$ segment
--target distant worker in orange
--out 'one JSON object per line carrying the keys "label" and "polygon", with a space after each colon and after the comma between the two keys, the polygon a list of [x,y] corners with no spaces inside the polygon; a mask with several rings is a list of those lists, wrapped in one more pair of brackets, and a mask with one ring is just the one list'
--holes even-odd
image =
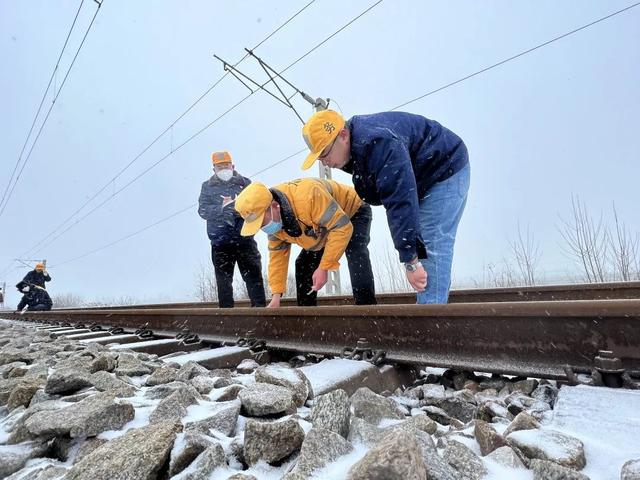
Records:
{"label": "distant worker in orange", "polygon": [[198,214],[207,221],[207,233],[211,243],[211,255],[215,273],[220,308],[234,308],[233,287],[233,277],[236,262],[247,288],[252,307],[264,307],[266,303],[261,263],[261,256],[254,239],[240,235],[243,221],[231,204],[238,194],[252,181],[236,172],[229,152],[224,151],[212,153],[214,175],[202,184],[199,200]]}
{"label": "distant worker in orange", "polygon": [[288,265],[292,243],[303,248],[295,263],[297,302],[301,306],[313,306],[317,304],[317,293],[327,283],[329,271],[339,270],[339,258],[346,252],[355,303],[359,305],[375,304],[375,288],[368,248],[372,215],[370,206],[363,202],[352,187],[330,180],[304,178],[277,185],[270,189],[263,184],[257,182],[250,185],[236,198],[235,207],[245,221],[240,234],[248,236],[254,235],[261,229],[268,234],[269,262],[268,269],[268,282],[273,295],[268,307],[279,307],[281,298],[286,289]]}
{"label": "distant worker in orange", "polygon": [[46,288],[45,282],[51,281],[51,278],[48,272],[46,271],[44,263],[37,263],[34,269],[26,274],[22,281],[27,284],[31,284],[37,286],[41,288]]}

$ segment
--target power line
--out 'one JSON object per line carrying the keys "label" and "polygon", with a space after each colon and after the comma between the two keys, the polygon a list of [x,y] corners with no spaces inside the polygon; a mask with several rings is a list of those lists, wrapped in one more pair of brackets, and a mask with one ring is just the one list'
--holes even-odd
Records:
{"label": "power line", "polygon": [[[438,88],[395,107],[390,110],[395,110],[425,97],[443,90],[502,64],[531,52],[586,28],[594,25],[639,5],[640,2],[634,4],[566,33],[506,59],[467,76],[461,79]],[[136,232],[90,252],[79,257],[63,262],[65,263],[82,258],[133,236],[168,220],[194,207],[198,204],[194,203]],[[254,177],[306,151],[305,148],[274,163],[253,174],[251,177]],[[305,54],[287,68],[289,68],[307,55]],[[369,9],[378,4],[379,2],[370,7]],[[250,93],[245,99],[251,95]],[[284,73],[285,70],[279,73]]]}
{"label": "power line", "polygon": [[55,65],[44,93],[25,140],[6,187],[0,200],[0,205],[3,204],[12,182],[18,167],[22,159],[22,156],[35,125],[55,75],[58,69],[59,65],[61,59],[78,17],[83,4],[85,0],[81,0],[80,4],[75,15],[71,26],[69,30]]}
{"label": "power line", "polygon": [[390,110],[396,110],[421,99],[434,94],[455,85],[481,74],[487,71],[502,65],[510,61],[518,58],[573,34],[585,29],[640,5],[640,1],[589,23],[535,46],[489,66],[468,75],[457,80],[435,89],[413,99],[399,105]]}
{"label": "power line", "polygon": [[73,59],[57,92],[39,130],[23,163],[12,187],[8,194],[4,203],[0,209],[0,216],[2,215],[24,170],[30,158],[34,148],[42,132],[51,113],[56,101],[62,90],[84,43],[101,7],[104,0],[100,2],[96,2],[98,6],[90,23],[75,54]]}
{"label": "power line", "polygon": [[[222,118],[246,101],[255,92],[251,92],[215,119],[192,135],[185,141],[176,148],[158,160],[123,186],[102,202],[75,221],[43,245],[39,247],[39,250],[51,244],[58,238],[117,196],[120,193],[138,180],[181,148],[201,134]],[[383,0],[379,0],[346,24],[316,45],[300,57],[279,73],[279,75],[296,64],[330,39],[360,18]],[[33,248],[24,253],[29,254],[33,249]]]}
{"label": "power line", "polygon": [[[126,165],[119,171],[69,216],[36,244],[28,249],[27,253],[32,251],[41,245],[71,220],[94,200],[111,185],[138,160],[169,131],[212,91],[225,79],[229,72],[226,72],[206,90],[185,110],[139,153]],[[257,44],[253,49],[257,49],[304,11],[313,4],[316,0],[311,0],[268,35]],[[237,66],[250,55],[247,53],[237,62],[233,66]],[[90,212],[90,213],[96,210],[106,202],[104,202]],[[76,221],[72,226],[78,223]],[[164,157],[163,160],[168,157]],[[66,229],[63,233],[69,229]]]}
{"label": "power line", "polygon": [[[196,207],[199,203],[195,202],[174,212],[163,218],[134,232],[109,243],[73,258],[69,259],[57,264],[53,265],[53,267],[58,267],[86,257],[124,241],[145,231],[169,220],[183,213]],[[282,159],[259,171],[251,175],[250,178],[253,178],[270,169],[288,160],[301,154],[308,149],[304,148]]]}

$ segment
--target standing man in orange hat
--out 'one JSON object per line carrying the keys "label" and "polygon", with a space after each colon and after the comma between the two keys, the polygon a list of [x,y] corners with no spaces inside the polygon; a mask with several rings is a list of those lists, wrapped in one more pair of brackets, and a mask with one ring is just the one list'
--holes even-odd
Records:
{"label": "standing man in orange hat", "polygon": [[383,205],[386,211],[389,228],[400,260],[404,265],[408,281],[417,292],[417,303],[447,303],[450,285],[454,246],[458,225],[465,207],[470,180],[470,169],[467,149],[460,137],[436,121],[415,114],[400,112],[387,112],[354,116],[347,121],[337,112],[330,110],[315,112],[303,127],[302,135],[310,150],[302,168],[307,169],[317,160],[327,167],[340,169],[352,175],[355,189],[362,200],[372,205]]}
{"label": "standing man in orange hat", "polygon": [[46,271],[44,263],[37,263],[34,269],[26,274],[22,281],[28,284],[36,285],[41,288],[46,288],[45,282],[51,281],[51,278],[47,271]]}
{"label": "standing man in orange hat", "polygon": [[214,175],[202,184],[199,200],[198,214],[207,221],[207,233],[211,243],[211,255],[215,273],[220,308],[234,308],[233,287],[233,276],[236,262],[247,288],[252,307],[264,307],[266,303],[261,263],[261,256],[253,237],[243,237],[240,233],[243,224],[243,220],[233,207],[232,203],[238,194],[251,183],[250,179],[242,176],[235,171],[231,156],[227,151],[212,153]]}

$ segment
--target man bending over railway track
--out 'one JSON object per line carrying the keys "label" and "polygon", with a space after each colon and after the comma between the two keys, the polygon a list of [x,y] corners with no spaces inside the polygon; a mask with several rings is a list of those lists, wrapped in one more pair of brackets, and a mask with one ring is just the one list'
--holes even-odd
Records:
{"label": "man bending over railway track", "polygon": [[345,251],[356,305],[375,304],[375,287],[368,249],[372,216],[370,206],[362,202],[352,187],[330,180],[306,178],[280,184],[270,189],[260,183],[253,183],[239,194],[235,202],[235,207],[244,220],[241,235],[253,236],[261,229],[268,234],[269,255],[268,280],[272,293],[272,300],[267,307],[279,307],[281,296],[285,292],[291,244],[296,244],[303,249],[296,259],[295,268],[297,303],[301,306],[315,306],[317,302],[317,292],[327,283],[328,271],[339,269],[339,260]]}
{"label": "man bending over railway track", "polygon": [[207,233],[211,243],[211,255],[215,273],[220,308],[234,308],[233,287],[233,276],[236,262],[247,288],[252,307],[264,307],[266,303],[261,263],[261,256],[254,239],[241,236],[242,219],[234,210],[232,205],[233,199],[252,181],[236,172],[229,153],[225,151],[212,154],[214,175],[202,184],[198,212],[201,217],[207,221]]}
{"label": "man bending over railway track", "polygon": [[457,228],[465,206],[469,186],[470,170],[466,146],[458,136],[435,121],[410,113],[392,112],[354,116],[346,122],[340,114],[331,110],[323,110],[314,114],[303,127],[302,134],[311,152],[304,161],[302,168],[307,170],[317,160],[327,167],[340,169],[352,175],[355,189],[362,200],[372,205],[383,205],[386,210],[389,228],[401,262],[405,265],[407,280],[418,293],[418,303],[447,303],[450,285],[452,260]]}

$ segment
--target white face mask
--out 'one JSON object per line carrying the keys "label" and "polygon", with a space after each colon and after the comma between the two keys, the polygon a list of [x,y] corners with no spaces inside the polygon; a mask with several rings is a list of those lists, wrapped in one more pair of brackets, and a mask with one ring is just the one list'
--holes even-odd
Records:
{"label": "white face mask", "polygon": [[217,177],[221,180],[227,182],[225,181],[229,181],[232,178],[233,174],[233,170],[231,169],[225,169],[217,172],[216,173]]}

